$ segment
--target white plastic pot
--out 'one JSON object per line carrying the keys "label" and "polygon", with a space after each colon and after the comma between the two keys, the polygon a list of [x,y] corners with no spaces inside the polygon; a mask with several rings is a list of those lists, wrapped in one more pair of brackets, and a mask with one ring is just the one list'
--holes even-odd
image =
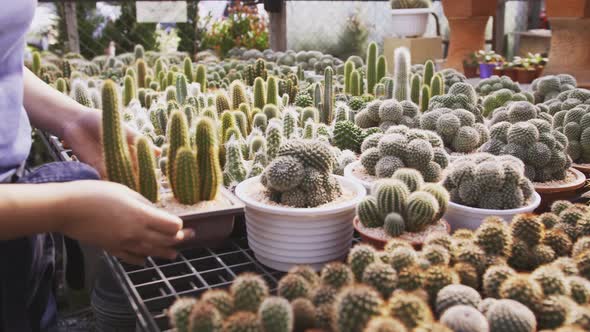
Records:
{"label": "white plastic pot", "polygon": [[344,170],[344,176],[345,178],[355,182],[362,185],[366,190],[370,195],[372,184],[374,183],[367,181],[363,180],[359,178],[354,175],[353,170],[358,167],[362,167],[360,160],[351,163],[346,166]]}
{"label": "white plastic pot", "polygon": [[484,219],[490,216],[496,216],[500,217],[509,223],[515,215],[523,213],[531,213],[541,204],[541,196],[536,192],[534,192],[530,203],[526,206],[517,209],[499,210],[475,208],[450,202],[447,211],[443,217],[450,225],[453,232],[462,228],[473,230],[479,227]]}
{"label": "white plastic pot", "polygon": [[259,177],[248,179],[240,183],[235,190],[236,196],[246,204],[245,214],[249,245],[252,249],[256,257],[262,264],[279,271],[288,271],[293,265],[307,264],[319,271],[325,263],[346,258],[351,245],[354,231],[352,222],[355,216],[355,207],[367,193],[361,184],[339,176],[336,177],[344,189],[355,194],[352,198],[344,202],[326,207],[308,208],[291,208],[269,205],[259,202],[247,194],[247,189],[260,181]]}
{"label": "white plastic pot", "polygon": [[398,36],[402,38],[421,36],[425,34],[431,9],[429,8],[419,8],[415,9],[392,9],[393,23],[393,32]]}

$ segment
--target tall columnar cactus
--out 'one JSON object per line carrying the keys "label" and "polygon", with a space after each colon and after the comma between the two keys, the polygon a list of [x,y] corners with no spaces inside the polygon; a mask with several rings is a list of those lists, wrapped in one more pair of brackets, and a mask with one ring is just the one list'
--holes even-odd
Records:
{"label": "tall columnar cactus", "polygon": [[239,80],[235,80],[230,84],[231,104],[231,109],[233,110],[237,110],[242,106],[239,106],[243,103],[246,103],[246,107],[248,102],[243,84]]}
{"label": "tall columnar cactus", "polygon": [[240,143],[235,139],[228,141],[225,146],[226,152],[226,160],[224,172],[224,186],[231,186],[232,184],[236,184],[246,179],[247,172],[242,152],[242,147]]}
{"label": "tall columnar cactus", "polygon": [[136,143],[138,168],[139,192],[145,197],[152,202],[157,202],[158,198],[159,186],[155,171],[155,161],[153,151],[146,137],[140,137]]}
{"label": "tall columnar cactus", "polygon": [[175,72],[171,70],[172,71],[168,71],[166,75],[166,86],[174,86],[176,81],[176,76],[180,73]]}
{"label": "tall columnar cactus", "polygon": [[423,80],[423,84],[430,86],[433,76],[434,78],[435,70],[435,65],[433,61],[431,60],[427,60],[424,65]]}
{"label": "tall columnar cactus", "polygon": [[263,79],[264,80],[268,79],[267,78],[268,72],[267,74],[266,64],[264,60],[262,59],[257,59],[255,63],[255,73],[256,77],[259,77]]}
{"label": "tall columnar cactus", "polygon": [[283,139],[282,134],[282,130],[279,120],[269,121],[266,131],[267,145],[267,157],[269,161],[274,159],[277,155]]}
{"label": "tall columnar cactus", "polygon": [[421,81],[421,77],[419,75],[415,74],[412,76],[411,83],[411,89],[410,98],[412,102],[416,104],[420,104]]}
{"label": "tall columnar cactus", "polygon": [[420,103],[419,103],[422,114],[428,110],[431,93],[430,87],[428,85],[424,85],[423,84],[422,89],[420,96]]}
{"label": "tall columnar cactus", "polygon": [[125,106],[129,105],[130,101],[134,98],[136,97],[136,92],[134,78],[131,76],[127,75],[126,77],[125,75],[124,86],[123,105]]}
{"label": "tall columnar cactus", "polygon": [[253,105],[254,107],[262,109],[266,104],[265,91],[265,84],[263,79],[259,77],[257,77],[254,82],[253,95],[254,93],[254,101]]}
{"label": "tall columnar cactus", "polygon": [[196,68],[196,79],[195,77],[196,82],[200,84],[201,92],[204,93],[206,92],[208,87],[207,82],[207,69],[205,65],[203,64],[198,64]]}
{"label": "tall columnar cactus", "polygon": [[230,110],[230,105],[227,96],[221,91],[219,91],[215,96],[215,104],[217,112],[217,113],[221,115],[224,111],[229,110]]}
{"label": "tall columnar cactus", "polygon": [[394,80],[391,78],[387,78],[385,81],[385,89],[386,93],[385,95],[386,99],[392,99],[394,94]]}
{"label": "tall columnar cactus", "polygon": [[324,72],[324,80],[323,103],[322,102],[323,109],[320,116],[320,121],[326,124],[331,124],[333,120],[334,116],[333,108],[334,106],[333,93],[333,71],[331,67],[327,67]]}
{"label": "tall columnar cactus", "polygon": [[187,97],[188,97],[188,93],[187,78],[185,75],[181,74],[177,74],[176,76],[176,80],[175,84],[176,88],[176,94],[177,100],[180,105],[184,104]]}
{"label": "tall columnar cactus", "polygon": [[171,113],[169,123],[167,128],[168,144],[168,150],[167,161],[168,159],[167,175],[171,185],[173,192],[176,196],[174,177],[176,163],[175,159],[180,148],[185,147],[190,145],[187,121],[183,112],[177,110]]}
{"label": "tall columnar cactus", "polygon": [[381,82],[384,77],[386,77],[387,73],[387,66],[386,59],[384,55],[380,55],[377,60],[377,82]]}
{"label": "tall columnar cactus", "polygon": [[279,105],[278,100],[278,88],[277,84],[276,79],[274,76],[269,76],[266,83],[267,87],[266,102],[266,104],[272,104],[277,106]]}
{"label": "tall columnar cactus", "polygon": [[144,60],[142,59],[138,59],[136,63],[137,73],[137,84],[138,88],[145,88],[146,86],[147,66]]}
{"label": "tall columnar cactus", "polygon": [[444,81],[442,75],[437,73],[438,74],[434,75],[432,79],[430,84],[431,96],[432,97],[439,95],[443,95],[445,90]]}
{"label": "tall columnar cactus", "polygon": [[102,134],[104,155],[108,179],[111,181],[120,183],[127,186],[135,191],[137,186],[133,171],[131,159],[124,134],[121,124],[118,95],[116,85],[112,80],[108,80],[103,84],[102,91],[102,102],[103,106],[102,119]]}
{"label": "tall columnar cactus", "polygon": [[36,76],[40,77],[41,75],[41,56],[39,52],[33,52],[32,61],[32,71]]}
{"label": "tall columnar cactus", "polygon": [[174,170],[173,177],[170,178],[170,183],[173,184],[172,188],[174,188],[174,196],[181,204],[192,205],[199,201],[200,196],[199,191],[199,174],[196,156],[194,151],[188,146],[182,146],[177,152],[175,157],[174,166],[168,168],[173,168]]}
{"label": "tall columnar cactus", "polygon": [[411,64],[410,53],[408,49],[404,47],[399,48],[395,49],[394,54],[395,69],[394,74],[394,98],[400,101],[406,100],[410,100],[410,68]]}
{"label": "tall columnar cactus", "polygon": [[68,60],[64,60],[62,64],[62,68],[63,76],[64,78],[68,79],[70,78],[72,73],[71,66],[70,62]]}
{"label": "tall columnar cactus", "polygon": [[344,73],[344,92],[347,94],[351,94],[351,86],[352,88],[351,78],[352,74],[355,69],[355,65],[353,61],[349,60],[345,62]]}
{"label": "tall columnar cactus", "polygon": [[196,138],[197,154],[198,174],[200,193],[200,200],[206,201],[215,199],[219,191],[223,177],[219,160],[219,155],[217,141],[217,135],[215,131],[215,124],[208,118],[201,118],[196,125]]}
{"label": "tall columnar cactus", "polygon": [[353,96],[360,96],[361,94],[361,75],[358,70],[354,70],[351,75],[350,82],[350,94]]}
{"label": "tall columnar cactus", "polygon": [[192,62],[190,58],[189,57],[185,57],[183,61],[183,72],[188,82],[192,82],[194,78]]}
{"label": "tall columnar cactus", "polygon": [[160,73],[165,72],[167,71],[166,64],[165,64],[163,59],[161,58],[157,58],[154,65],[154,76],[158,78],[159,80],[160,74]]}
{"label": "tall columnar cactus", "polygon": [[313,105],[316,109],[322,109],[322,87],[320,83],[318,82],[313,85],[313,91],[312,95]]}
{"label": "tall columnar cactus", "polygon": [[88,90],[86,86],[82,81],[77,80],[72,83],[72,88],[71,95],[72,93],[72,98],[78,102],[78,103],[87,107],[94,107],[93,103],[90,97]]}
{"label": "tall columnar cactus", "polygon": [[367,79],[367,89],[371,94],[374,90],[374,85],[378,82],[377,73],[377,45],[375,42],[371,42],[368,46],[366,63],[367,63],[366,73]]}
{"label": "tall columnar cactus", "polygon": [[283,136],[287,139],[296,138],[298,134],[298,130],[299,126],[298,121],[298,116],[295,110],[288,110],[284,113],[283,118]]}

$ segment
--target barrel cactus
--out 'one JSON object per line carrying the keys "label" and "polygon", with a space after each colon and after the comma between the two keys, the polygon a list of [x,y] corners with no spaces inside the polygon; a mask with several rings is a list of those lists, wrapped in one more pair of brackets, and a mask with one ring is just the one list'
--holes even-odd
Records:
{"label": "barrel cactus", "polygon": [[400,125],[404,125],[413,128],[419,126],[419,118],[420,112],[417,104],[409,100],[405,100],[400,102],[394,99],[388,99],[386,100],[376,100],[369,103],[355,116],[355,122],[359,127],[363,128],[378,127],[384,131],[393,126]]}
{"label": "barrel cactus", "polygon": [[441,137],[446,148],[451,152],[468,153],[472,152],[478,148],[488,140],[489,136],[488,129],[481,123],[477,123],[474,114],[463,109],[457,109],[439,108],[426,113],[420,118],[420,124],[422,129],[434,131]]}
{"label": "barrel cactus", "polygon": [[492,114],[495,110],[512,102],[517,101],[524,101],[533,102],[533,98],[531,94],[527,92],[515,92],[509,89],[502,89],[492,92],[485,97],[483,101],[484,111],[484,116],[488,116]]}
{"label": "barrel cactus", "polygon": [[562,133],[568,138],[567,151],[568,154],[574,162],[581,163],[590,163],[590,106],[586,105],[580,105],[568,110],[560,111],[554,115],[554,126],[556,130]]}
{"label": "barrel cactus", "polygon": [[558,75],[549,75],[538,78],[533,81],[531,86],[535,100],[535,103],[541,103],[555,98],[562,92],[574,89],[577,85],[576,79],[572,76],[568,74],[560,74]]}
{"label": "barrel cactus", "polygon": [[479,81],[475,88],[476,92],[483,97],[487,96],[495,92],[503,89],[507,89],[515,93],[521,92],[521,89],[518,83],[513,81],[510,77],[506,76],[500,76],[494,75],[480,81]]}

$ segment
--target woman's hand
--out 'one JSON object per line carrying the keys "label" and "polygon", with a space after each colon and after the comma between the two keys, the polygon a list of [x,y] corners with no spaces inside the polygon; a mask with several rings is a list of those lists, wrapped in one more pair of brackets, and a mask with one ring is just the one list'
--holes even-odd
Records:
{"label": "woman's hand", "polygon": [[156,256],[173,260],[177,254],[173,247],[183,241],[194,236],[193,230],[182,230],[182,220],[178,217],[167,213],[154,207],[141,195],[120,184],[103,181],[77,181],[63,184],[66,189],[60,194],[65,196],[62,208],[65,214],[63,223],[59,226],[61,232],[80,241],[100,246],[110,253],[132,264],[143,265],[146,256]]}

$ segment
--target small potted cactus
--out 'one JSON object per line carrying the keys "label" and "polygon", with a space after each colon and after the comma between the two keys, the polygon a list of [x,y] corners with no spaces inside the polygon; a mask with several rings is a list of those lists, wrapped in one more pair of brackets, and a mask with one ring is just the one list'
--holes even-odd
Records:
{"label": "small potted cactus", "polygon": [[380,180],[374,184],[372,195],[364,198],[357,206],[357,216],[354,221],[355,228],[360,234],[364,241],[368,242],[378,248],[383,248],[386,242],[394,238],[399,238],[419,248],[426,237],[435,232],[449,233],[448,224],[440,218],[446,211],[449,201],[449,195],[446,189],[439,184],[431,183],[425,183],[420,172],[410,168],[400,168],[392,175],[391,179]]}
{"label": "small potted cactus", "polygon": [[477,53],[474,52],[469,54],[467,58],[463,60],[463,70],[465,77],[469,78],[473,78],[478,77],[479,61],[478,63]]}
{"label": "small potted cactus", "polygon": [[450,200],[448,209],[444,217],[449,223],[453,230],[464,228],[469,229],[476,229],[486,217],[492,215],[501,217],[509,222],[515,214],[532,212],[541,202],[540,195],[535,192],[531,181],[524,176],[524,163],[515,157],[508,155],[497,156],[487,153],[477,153],[456,159],[448,168],[443,184],[450,194]]}
{"label": "small potted cactus", "polygon": [[428,19],[431,12],[430,5],[430,0],[391,0],[391,4],[393,20],[393,31],[399,38],[418,37],[424,35],[428,23]]}
{"label": "small potted cactus", "polygon": [[332,175],[335,159],[332,149],[327,143],[317,140],[292,140],[284,143],[279,149],[276,157],[265,169],[261,176],[248,179],[240,183],[236,188],[235,193],[246,205],[246,221],[249,243],[259,261],[268,266],[278,270],[285,271],[296,264],[309,264],[317,269],[329,261],[344,258],[352,241],[353,231],[352,222],[357,204],[366,194],[362,185],[343,177]]}
{"label": "small potted cactus", "polygon": [[345,177],[361,183],[367,190],[371,190],[372,183],[381,178],[390,178],[399,168],[413,168],[418,170],[426,182],[439,182],[442,178],[442,171],[448,164],[449,157],[442,140],[437,134],[431,131],[419,129],[411,129],[402,125],[390,127],[384,134],[376,133],[369,136],[364,140],[361,147],[362,153],[359,161],[349,164],[344,171]]}
{"label": "small potted cactus", "polygon": [[487,51],[481,50],[477,52],[477,56],[479,67],[480,78],[484,79],[492,76],[493,74],[494,68],[503,63],[503,57],[497,54],[493,51]]}
{"label": "small potted cactus", "polygon": [[102,88],[102,139],[108,180],[123,184],[143,195],[156,206],[182,218],[186,227],[195,229],[196,238],[192,241],[201,245],[212,244],[229,236],[233,229],[234,217],[243,213],[243,204],[228,191],[222,188],[222,175],[218,157],[217,135],[214,123],[207,118],[197,120],[194,141],[197,154],[191,146],[186,116],[182,111],[173,110],[166,128],[168,144],[165,157],[161,161],[161,173],[157,172],[154,155],[146,137],[140,138],[136,144],[137,158],[137,172],[135,172],[129,150],[123,135],[117,88],[115,82],[106,80]]}
{"label": "small potted cactus", "polygon": [[531,64],[530,59],[528,58],[522,58],[517,56],[513,58],[514,65],[515,63],[517,81],[522,84],[530,84],[537,76],[537,72],[535,66]]}

